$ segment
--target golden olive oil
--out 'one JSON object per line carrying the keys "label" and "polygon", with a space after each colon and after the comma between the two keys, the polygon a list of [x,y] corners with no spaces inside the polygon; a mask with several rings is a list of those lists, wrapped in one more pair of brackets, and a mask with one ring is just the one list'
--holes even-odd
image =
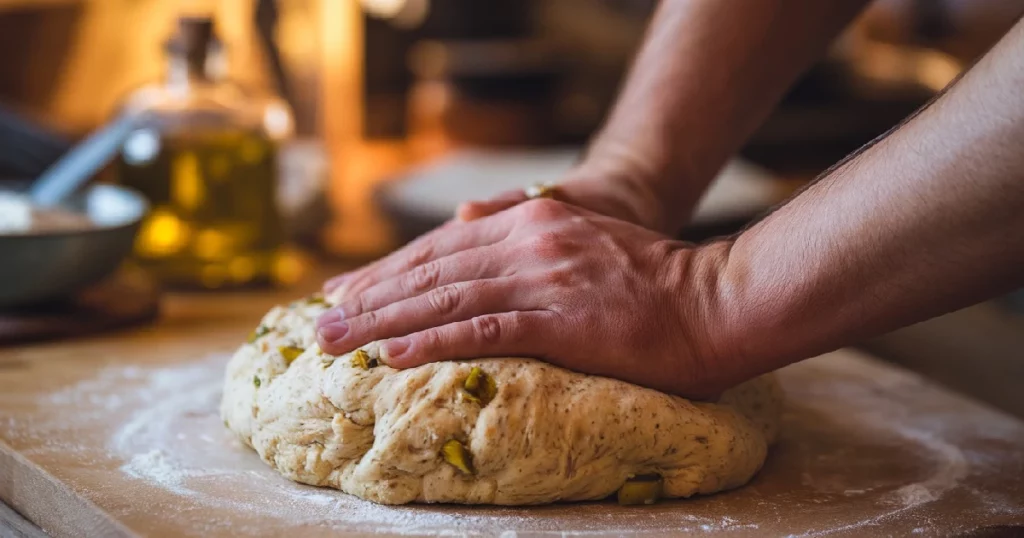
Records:
{"label": "golden olive oil", "polygon": [[167,67],[165,81],[146,84],[128,95],[122,107],[125,114],[137,114],[145,120],[124,140],[116,168],[122,183],[143,193],[151,203],[151,212],[143,222],[135,247],[136,258],[165,284],[178,287],[224,288],[271,282],[289,283],[302,272],[298,260],[283,249],[284,233],[277,206],[278,147],[291,136],[293,120],[290,108],[278,96],[245,88],[226,78],[224,49],[210,17],[184,16],[178,18],[177,31],[165,44]]}
{"label": "golden olive oil", "polygon": [[282,259],[283,232],[276,203],[277,164],[275,143],[259,133],[239,129],[226,128],[177,132],[140,129],[127,139],[117,167],[121,183],[142,192],[151,203],[151,213],[143,223],[135,245],[136,258],[164,282],[173,286],[192,286],[216,288],[271,282],[289,261]]}

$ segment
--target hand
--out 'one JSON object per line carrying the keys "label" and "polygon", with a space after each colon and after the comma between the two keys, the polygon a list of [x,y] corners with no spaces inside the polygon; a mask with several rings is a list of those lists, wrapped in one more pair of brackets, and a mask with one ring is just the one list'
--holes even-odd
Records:
{"label": "hand", "polygon": [[[615,152],[607,150],[603,159],[591,158],[570,172],[557,186],[558,200],[604,215],[613,217],[654,230],[669,232],[665,228],[664,209],[650,188],[650,184],[637,166],[631,165],[631,157],[624,156],[625,150]],[[470,221],[497,213],[529,200],[522,189],[508,191],[488,200],[467,202],[460,205],[456,212],[456,219],[463,221]]]}
{"label": "hand", "polygon": [[433,361],[487,357],[534,357],[573,370],[617,378],[665,391],[696,397],[711,396],[739,379],[716,363],[715,345],[710,339],[720,303],[711,297],[722,256],[694,248],[644,228],[553,200],[528,201],[505,211],[465,223],[454,222],[417,240],[393,254],[334,283],[341,301],[318,320],[318,340],[325,353],[344,354],[372,341],[383,340],[382,359],[393,368],[409,368]]}
{"label": "hand", "polygon": [[[638,157],[629,153],[628,148],[615,147],[601,151],[602,158],[591,158],[573,170],[557,185],[557,197],[559,201],[658,231],[664,227],[664,211],[656,196],[650,189],[647,173],[634,163]],[[518,189],[500,194],[489,200],[462,203],[457,209],[455,220],[446,223],[420,239],[425,239],[433,234],[442,233],[459,223],[480,219],[506,210],[529,200],[524,190]],[[354,291],[360,290],[358,274],[367,275],[366,269],[336,276],[325,283],[324,291],[329,294],[344,281],[349,283],[348,287]]]}

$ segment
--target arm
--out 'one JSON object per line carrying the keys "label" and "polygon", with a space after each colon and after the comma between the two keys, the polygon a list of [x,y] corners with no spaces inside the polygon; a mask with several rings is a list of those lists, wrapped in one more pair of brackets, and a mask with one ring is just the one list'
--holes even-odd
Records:
{"label": "arm", "polygon": [[[669,0],[660,3],[618,101],[601,133],[594,139],[583,161],[559,184],[559,199],[577,206],[672,235],[688,222],[705,189],[729,156],[733,154],[762,121],[799,74],[814,61],[868,0]],[[458,220],[467,221],[489,216],[527,200],[523,192],[517,189],[487,201],[465,203],[457,211]],[[324,289],[332,290],[345,280],[351,292],[359,292],[379,280],[374,274],[377,263],[354,274],[341,275],[328,281]]]}
{"label": "arm", "polygon": [[1018,22],[996,47],[944,95],[878,143],[840,165],[800,195],[723,248],[718,244],[724,269],[717,294],[728,313],[721,323],[723,340],[719,354],[740,359],[747,376],[971,304],[1022,285],[1024,272],[1024,91],[1024,22]]}
{"label": "arm", "polygon": [[[568,202],[672,234],[685,225],[705,189],[724,163],[762,122],[800,73],[821,56],[830,42],[850,21],[868,0],[672,0],[661,2],[622,92],[605,126],[593,141],[585,159],[561,184]],[[499,211],[524,200],[520,193],[507,193],[494,201],[465,205],[459,215],[466,220]]]}
{"label": "arm", "polygon": [[340,354],[383,339],[381,360],[400,369],[440,360],[513,356],[536,357],[569,369],[617,378],[681,395],[705,397],[759,373],[983,299],[1022,283],[1024,256],[1024,96],[1024,23],[1019,23],[996,48],[944,96],[885,139],[845,162],[777,211],[736,238],[694,248],[642,227],[553,200],[534,200],[484,218],[446,227],[417,241],[368,268],[341,278],[330,298],[337,304],[318,321],[318,340],[325,353]]}

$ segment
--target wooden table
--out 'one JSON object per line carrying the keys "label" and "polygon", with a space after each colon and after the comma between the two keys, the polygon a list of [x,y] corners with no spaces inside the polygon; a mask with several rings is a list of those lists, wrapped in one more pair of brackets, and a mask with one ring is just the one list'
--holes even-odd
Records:
{"label": "wooden table", "polygon": [[722,494],[643,507],[620,507],[611,503],[586,503],[527,508],[435,506],[384,507],[332,491],[294,484],[274,473],[226,432],[216,412],[225,360],[268,307],[307,290],[285,292],[168,297],[162,319],[154,326],[93,339],[0,349],[0,499],[54,536],[230,536],[246,534],[321,536],[330,535],[457,533],[471,535],[530,536],[570,534],[618,535],[639,532],[663,537],[689,531],[736,535],[947,535],[988,536],[1001,529],[1024,530],[1024,423],[857,352],[845,350],[788,368],[779,374],[789,399],[782,439],[755,480],[744,488]]}

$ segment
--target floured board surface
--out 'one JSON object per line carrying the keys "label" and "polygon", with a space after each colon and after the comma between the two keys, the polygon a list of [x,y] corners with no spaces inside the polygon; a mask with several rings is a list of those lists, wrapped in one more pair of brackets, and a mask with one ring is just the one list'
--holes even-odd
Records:
{"label": "floured board surface", "polygon": [[382,507],[335,491],[294,484],[277,475],[231,436],[217,415],[224,364],[244,329],[208,331],[186,326],[127,337],[0,352],[0,497],[54,535],[234,536],[244,534],[320,536],[378,534],[413,535],[437,533],[514,536],[643,533],[668,536],[687,531],[734,535],[954,535],[991,527],[1024,525],[1024,423],[962,398],[912,375],[851,351],[840,351],[785,369],[780,376],[789,401],[781,440],[751,485],[726,493],[641,507],[621,507],[609,502],[518,508],[441,506]]}

